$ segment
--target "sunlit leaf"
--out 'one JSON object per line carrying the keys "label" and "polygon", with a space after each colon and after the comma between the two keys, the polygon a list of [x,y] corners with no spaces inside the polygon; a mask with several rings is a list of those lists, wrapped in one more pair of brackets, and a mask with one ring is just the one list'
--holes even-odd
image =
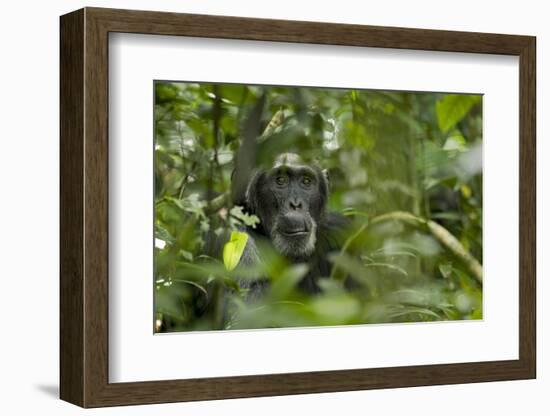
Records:
{"label": "sunlit leaf", "polygon": [[465,117],[468,112],[472,109],[472,107],[481,101],[481,95],[455,94],[448,94],[436,103],[436,113],[439,127],[441,131],[446,132],[452,128]]}
{"label": "sunlit leaf", "polygon": [[241,258],[247,243],[248,239],[248,234],[242,232],[236,231],[232,231],[230,239],[224,246],[223,251],[223,259],[226,269],[230,271],[236,268]]}

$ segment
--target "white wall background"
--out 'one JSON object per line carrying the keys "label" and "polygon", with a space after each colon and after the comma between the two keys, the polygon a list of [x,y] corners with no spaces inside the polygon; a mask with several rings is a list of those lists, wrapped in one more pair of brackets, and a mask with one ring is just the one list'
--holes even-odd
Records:
{"label": "white wall background", "polygon": [[87,411],[87,414],[130,415],[284,414],[357,414],[456,415],[509,414],[546,415],[550,410],[550,360],[546,359],[545,352],[550,334],[546,320],[550,311],[543,303],[550,300],[549,285],[544,283],[544,275],[549,266],[542,249],[550,237],[550,225],[542,219],[542,212],[550,208],[549,191],[543,192],[543,184],[550,174],[543,164],[550,163],[550,146],[545,141],[544,119],[546,102],[550,102],[550,67],[546,62],[550,54],[550,30],[545,2],[533,0],[513,1],[479,1],[463,0],[455,2],[399,0],[367,3],[350,0],[299,2],[295,0],[260,1],[232,0],[224,2],[213,0],[161,0],[81,1],[55,0],[44,2],[19,1],[4,3],[0,13],[1,46],[0,81],[0,170],[0,188],[2,195],[0,222],[0,317],[3,331],[0,346],[0,410],[2,414],[44,414],[67,415],[83,413],[81,409],[58,400],[58,174],[59,153],[58,140],[59,37],[58,16],[84,6],[96,6],[303,20],[536,35],[538,43],[538,224],[538,380],[341,393],[116,408]]}

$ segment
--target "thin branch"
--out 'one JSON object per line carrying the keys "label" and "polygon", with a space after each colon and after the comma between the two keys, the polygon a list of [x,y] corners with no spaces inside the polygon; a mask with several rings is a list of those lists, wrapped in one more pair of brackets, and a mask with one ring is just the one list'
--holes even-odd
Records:
{"label": "thin branch", "polygon": [[179,199],[183,199],[184,193],[189,180],[191,176],[194,176],[195,171],[198,167],[198,163],[195,161],[193,161],[191,166],[190,169],[186,172],[185,176],[182,180],[179,193],[178,196]]}
{"label": "thin branch", "polygon": [[419,217],[407,212],[395,211],[373,218],[369,224],[372,225],[387,221],[401,221],[417,228],[425,228],[448,250],[458,259],[464,264],[481,285],[483,281],[483,273],[482,266],[475,257],[470,254],[458,240],[455,236],[451,234],[448,230],[436,222]]}
{"label": "thin branch", "polygon": [[[351,243],[365,231],[368,226],[368,223],[364,223],[357,231],[346,240],[340,252],[342,254],[347,252]],[[330,279],[336,279],[340,280],[337,276],[337,275],[339,271],[339,265],[334,263],[334,267],[333,267],[330,275]]]}
{"label": "thin branch", "polygon": [[228,192],[224,192],[226,193],[221,194],[209,201],[206,208],[205,207],[205,212],[207,215],[213,213],[217,212],[219,210],[230,203],[230,193]]}
{"label": "thin branch", "polygon": [[[440,243],[465,265],[480,284],[483,282],[483,275],[482,266],[447,229],[435,222],[419,217],[407,212],[399,211],[395,211],[375,217],[368,223],[363,224],[355,233],[348,238],[340,251],[341,255],[347,252],[352,242],[364,232],[370,226],[384,222],[391,221],[400,221],[420,229],[425,229],[431,233]],[[330,276],[332,278],[336,278],[339,268],[335,263]]]}

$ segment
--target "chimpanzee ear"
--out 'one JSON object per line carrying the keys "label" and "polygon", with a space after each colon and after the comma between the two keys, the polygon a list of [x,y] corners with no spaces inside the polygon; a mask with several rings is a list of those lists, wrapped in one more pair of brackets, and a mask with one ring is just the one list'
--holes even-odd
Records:
{"label": "chimpanzee ear", "polygon": [[247,211],[251,214],[258,214],[259,200],[258,189],[258,185],[260,181],[263,176],[263,171],[256,171],[253,175],[249,182],[247,186],[245,195],[246,205]]}

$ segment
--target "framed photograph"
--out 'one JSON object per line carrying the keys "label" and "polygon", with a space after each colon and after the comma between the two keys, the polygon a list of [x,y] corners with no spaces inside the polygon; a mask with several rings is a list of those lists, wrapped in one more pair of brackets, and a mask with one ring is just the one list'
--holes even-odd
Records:
{"label": "framed photograph", "polygon": [[60,398],[83,407],[93,407],[536,378],[535,279],[535,49],[535,37],[91,8],[61,16],[61,215]]}

